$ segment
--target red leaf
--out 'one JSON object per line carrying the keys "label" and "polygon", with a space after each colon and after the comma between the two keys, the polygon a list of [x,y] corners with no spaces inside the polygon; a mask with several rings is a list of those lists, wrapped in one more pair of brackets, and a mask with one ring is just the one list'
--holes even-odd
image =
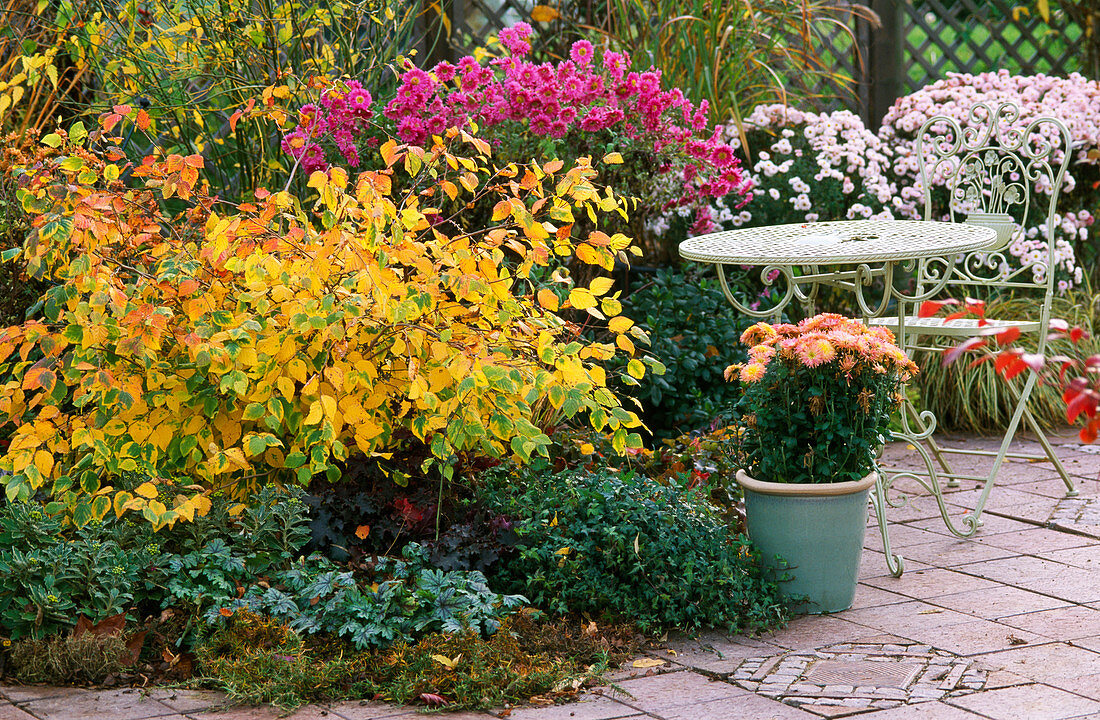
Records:
{"label": "red leaf", "polygon": [[1076,343],[1083,339],[1088,338],[1088,334],[1083,328],[1076,326],[1070,330],[1069,336],[1072,342]]}
{"label": "red leaf", "polygon": [[1004,377],[1009,380],[1013,379],[1027,369],[1028,364],[1018,358],[1014,358],[1015,362],[1008,368],[1004,374]]}
{"label": "red leaf", "polygon": [[1100,427],[1100,423],[1094,420],[1080,430],[1079,437],[1083,443],[1090,444],[1096,441],[1097,437],[1097,432]]}
{"label": "red leaf", "polygon": [[423,693],[418,697],[428,705],[438,706],[447,704],[447,701],[440,695],[429,693]]}
{"label": "red leaf", "polygon": [[926,301],[920,305],[918,316],[923,318],[935,316],[944,306],[958,303],[958,301],[952,300],[945,301]]}
{"label": "red leaf", "polygon": [[996,334],[997,343],[1003,345],[1013,342],[1020,337],[1021,333],[1018,327],[1014,326],[1006,329],[1001,332]]}
{"label": "red leaf", "polygon": [[995,364],[995,372],[1002,374],[1012,365],[1016,358],[1017,354],[1016,352],[1009,350],[1001,353],[997,356]]}
{"label": "red leaf", "polygon": [[1097,401],[1095,395],[1087,392],[1082,392],[1074,397],[1066,406],[1066,412],[1067,422],[1073,423],[1082,412],[1088,417],[1095,416],[1097,405]]}
{"label": "red leaf", "polygon": [[944,354],[943,365],[948,365],[955,361],[962,354],[969,351],[986,345],[986,339],[982,337],[973,337],[954,347],[944,349]]}
{"label": "red leaf", "polygon": [[1064,402],[1069,402],[1075,397],[1086,390],[1088,386],[1087,379],[1080,377],[1076,377],[1066,384],[1063,390],[1062,398]]}
{"label": "red leaf", "polygon": [[964,310],[958,311],[950,313],[945,317],[945,322],[965,317],[971,314],[969,308]]}

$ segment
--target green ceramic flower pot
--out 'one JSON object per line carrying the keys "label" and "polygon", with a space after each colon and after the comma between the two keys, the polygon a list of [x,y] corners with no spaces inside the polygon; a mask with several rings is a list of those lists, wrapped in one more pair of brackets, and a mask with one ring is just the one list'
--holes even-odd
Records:
{"label": "green ceramic flower pot", "polygon": [[[820,613],[837,612],[850,608],[854,598],[867,519],[869,492],[879,477],[874,472],[859,481],[827,484],[789,484],[758,481],[739,470],[736,477],[744,492],[748,533],[752,541],[760,550],[765,563],[791,579],[780,582],[782,593],[795,602],[794,612]],[[776,563],[776,555],[786,561],[786,566]]]}

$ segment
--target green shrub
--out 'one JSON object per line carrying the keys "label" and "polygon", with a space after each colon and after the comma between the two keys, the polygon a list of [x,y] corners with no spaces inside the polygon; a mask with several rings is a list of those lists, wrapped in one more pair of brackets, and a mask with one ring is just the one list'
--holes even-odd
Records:
{"label": "green shrub", "polygon": [[193,526],[194,532],[179,554],[168,555],[163,562],[165,584],[164,607],[182,605],[211,624],[222,624],[241,609],[270,616],[307,635],[326,633],[343,637],[359,648],[385,646],[436,631],[495,632],[501,618],[524,602],[523,597],[498,595],[489,589],[481,572],[442,571],[431,566],[424,549],[412,542],[404,547],[402,560],[377,556],[353,573],[317,553],[304,558],[296,557],[310,539],[308,511],[300,489],[279,490],[264,488],[233,529],[216,530],[224,521],[224,510],[213,511]]}
{"label": "green shrub", "polygon": [[116,634],[102,635],[84,633],[78,636],[55,637],[40,640],[24,639],[13,642],[10,650],[11,676],[20,683],[45,683],[57,685],[76,683],[99,683],[112,674],[119,673],[133,664],[131,653],[122,637]]}
{"label": "green shrub", "polygon": [[651,374],[641,379],[632,394],[643,403],[644,421],[654,435],[660,437],[676,436],[683,432],[704,427],[726,413],[739,396],[738,384],[724,381],[723,371],[729,364],[745,362],[747,356],[739,341],[740,334],[753,322],[736,314],[726,299],[711,268],[690,267],[685,270],[661,269],[650,279],[639,285],[624,302],[624,312],[637,321],[650,336],[652,353],[666,366],[664,375]]}
{"label": "green shrub", "polygon": [[775,585],[759,570],[758,557],[744,536],[733,535],[701,496],[673,480],[665,484],[634,473],[605,469],[574,469],[555,474],[533,468],[525,471],[499,471],[487,475],[479,494],[489,507],[513,520],[518,537],[516,558],[492,578],[504,589],[523,593],[538,607],[557,613],[578,612],[626,617],[645,630],[668,625],[690,630],[710,625],[733,630],[754,630],[780,624],[786,616]]}
{"label": "green shrub", "polygon": [[147,599],[152,588],[152,570],[159,558],[159,547],[153,539],[151,529],[120,522],[92,523],[80,529],[64,531],[59,521],[43,512],[38,504],[15,502],[0,506],[0,629],[13,638],[29,637],[39,639],[61,632],[74,625],[79,614],[95,622],[128,611],[133,605]]}
{"label": "green shrub", "polygon": [[290,709],[307,702],[372,697],[403,704],[415,703],[445,706],[448,710],[493,708],[527,701],[533,696],[554,693],[569,695],[585,683],[598,680],[610,661],[620,661],[636,647],[633,636],[624,637],[621,628],[582,629],[579,633],[561,625],[536,621],[530,612],[506,619],[497,633],[486,639],[472,631],[430,634],[415,644],[400,641],[387,649],[358,652],[336,644],[312,645],[279,621],[243,611],[206,638],[195,650],[203,674],[237,702],[272,703]]}

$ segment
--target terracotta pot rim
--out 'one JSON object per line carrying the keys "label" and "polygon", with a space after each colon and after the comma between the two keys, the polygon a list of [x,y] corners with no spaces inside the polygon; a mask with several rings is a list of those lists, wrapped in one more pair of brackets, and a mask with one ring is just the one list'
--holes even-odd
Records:
{"label": "terracotta pot rim", "polygon": [[836,496],[853,494],[864,491],[872,487],[878,481],[878,473],[873,471],[860,480],[835,483],[779,483],[757,480],[747,475],[744,470],[739,469],[736,473],[736,480],[742,487],[761,494],[784,496]]}

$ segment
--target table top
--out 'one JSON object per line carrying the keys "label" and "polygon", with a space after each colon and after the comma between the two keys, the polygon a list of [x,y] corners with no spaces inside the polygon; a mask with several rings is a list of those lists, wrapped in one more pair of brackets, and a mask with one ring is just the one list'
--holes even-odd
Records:
{"label": "table top", "polygon": [[773,265],[857,264],[871,262],[888,262],[933,257],[943,257],[982,249],[996,242],[995,229],[962,223],[902,220],[858,220],[794,224],[738,229],[699,236],[682,242],[679,247],[680,255],[686,259],[702,262],[730,264]]}

